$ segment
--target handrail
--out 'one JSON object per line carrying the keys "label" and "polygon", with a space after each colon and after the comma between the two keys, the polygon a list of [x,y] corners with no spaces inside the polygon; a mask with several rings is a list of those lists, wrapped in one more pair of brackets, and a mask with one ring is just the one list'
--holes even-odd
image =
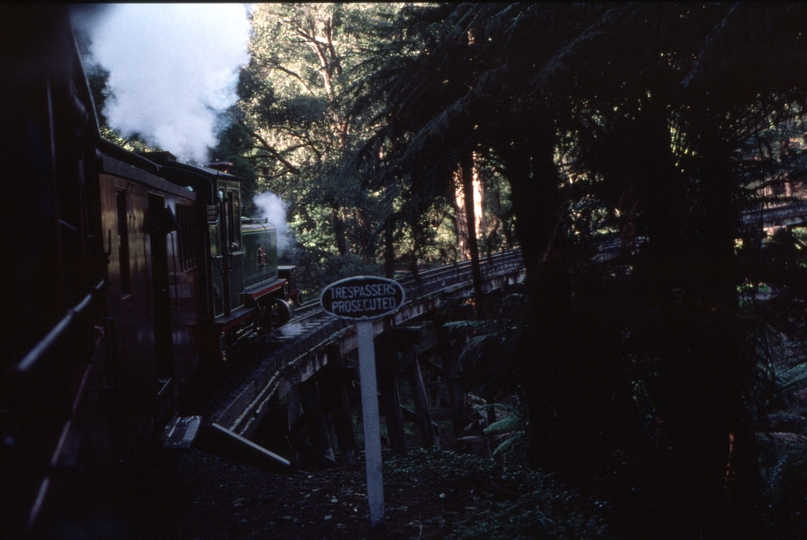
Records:
{"label": "handrail", "polygon": [[69,309],[67,314],[61,319],[47,335],[34,346],[24,358],[11,369],[13,374],[23,375],[31,371],[60,339],[65,335],[79,316],[81,316],[92,303],[94,299],[106,287],[106,282],[102,279],[86,297],[73,308]]}

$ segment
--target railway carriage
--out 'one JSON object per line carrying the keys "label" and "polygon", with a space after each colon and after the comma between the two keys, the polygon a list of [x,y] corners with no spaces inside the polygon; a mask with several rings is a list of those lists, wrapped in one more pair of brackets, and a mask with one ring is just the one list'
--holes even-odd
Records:
{"label": "railway carriage", "polygon": [[196,203],[196,193],[161,178],[159,168],[152,162],[102,140],[99,144],[99,172],[97,179],[99,192],[101,231],[106,268],[105,304],[107,315],[104,319],[107,337],[108,385],[114,389],[113,415],[117,419],[117,446],[122,450],[133,447],[140,438],[148,438],[153,429],[151,424],[162,425],[169,419],[179,392],[198,362],[202,349],[195,335],[198,325],[198,258],[195,248],[195,222],[191,219]]}
{"label": "railway carriage", "polygon": [[53,5],[47,8],[18,6],[0,11],[0,116],[0,158],[5,198],[2,233],[6,270],[0,284],[0,309],[5,340],[0,365],[0,530],[9,537],[20,537],[38,531],[46,536],[59,533],[60,524],[97,519],[106,501],[110,481],[131,457],[153,441],[174,414],[178,395],[200,361],[220,360],[238,341],[285,322],[291,315],[293,300],[293,268],[277,268],[275,228],[264,220],[241,220],[240,180],[217,169],[179,164],[167,154],[137,155],[100,138],[93,102],[64,7]]}

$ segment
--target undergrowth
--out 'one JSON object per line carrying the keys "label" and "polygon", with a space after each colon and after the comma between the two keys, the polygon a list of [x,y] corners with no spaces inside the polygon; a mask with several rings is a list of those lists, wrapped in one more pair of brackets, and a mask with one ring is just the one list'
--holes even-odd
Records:
{"label": "undergrowth", "polygon": [[504,467],[492,459],[437,449],[415,449],[404,455],[393,457],[385,463],[384,477],[387,482],[413,489],[437,488],[442,492],[440,497],[458,501],[468,510],[470,517],[454,525],[447,539],[593,539],[608,538],[602,514],[604,509],[604,503],[583,498],[558,484],[548,475],[521,467]]}

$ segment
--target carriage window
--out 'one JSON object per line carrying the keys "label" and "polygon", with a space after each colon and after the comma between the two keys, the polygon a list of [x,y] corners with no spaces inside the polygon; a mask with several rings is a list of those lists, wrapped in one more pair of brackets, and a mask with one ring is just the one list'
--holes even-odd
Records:
{"label": "carriage window", "polygon": [[178,246],[180,265],[182,271],[188,270],[196,266],[195,257],[195,247],[196,243],[195,236],[195,230],[193,220],[193,208],[188,205],[176,204],[176,215],[178,226]]}
{"label": "carriage window", "polygon": [[120,270],[121,293],[124,295],[131,294],[132,290],[131,285],[131,277],[129,245],[128,225],[127,204],[125,191],[120,190],[116,190],[117,226],[117,232],[119,239],[119,247],[118,254]]}
{"label": "carriage window", "polygon": [[220,236],[219,227],[218,223],[209,225],[210,251],[210,257],[215,258],[220,256],[219,249]]}

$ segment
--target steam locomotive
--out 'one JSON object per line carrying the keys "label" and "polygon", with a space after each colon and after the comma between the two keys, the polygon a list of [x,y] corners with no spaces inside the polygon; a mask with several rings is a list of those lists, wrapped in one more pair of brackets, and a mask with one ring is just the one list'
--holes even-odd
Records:
{"label": "steam locomotive", "polygon": [[29,533],[40,524],[93,512],[115,470],[146,445],[172,419],[180,391],[201,361],[223,361],[236,342],[287,322],[299,297],[294,284],[294,267],[278,267],[276,228],[264,219],[244,218],[239,179],[222,170],[222,163],[201,167],[179,163],[169,153],[136,154],[101,139],[91,96],[65,9],[53,5],[36,7],[14,6],[0,13],[0,154],[4,186],[2,310],[4,335],[0,381],[0,530],[12,537]]}

